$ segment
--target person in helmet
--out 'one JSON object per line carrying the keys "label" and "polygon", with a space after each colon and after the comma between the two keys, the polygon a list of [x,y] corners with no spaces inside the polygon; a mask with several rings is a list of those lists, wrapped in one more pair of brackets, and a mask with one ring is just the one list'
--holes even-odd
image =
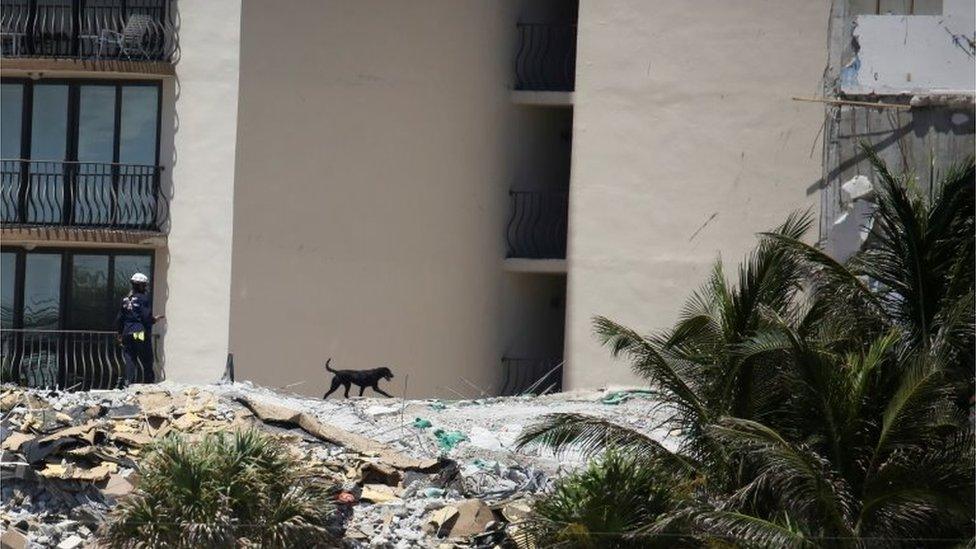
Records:
{"label": "person in helmet", "polygon": [[141,273],[136,273],[130,278],[131,290],[122,300],[117,320],[117,336],[121,344],[125,366],[124,378],[120,382],[121,387],[140,381],[151,384],[156,380],[153,367],[152,326],[164,316],[152,316],[152,301],[148,293],[148,277]]}

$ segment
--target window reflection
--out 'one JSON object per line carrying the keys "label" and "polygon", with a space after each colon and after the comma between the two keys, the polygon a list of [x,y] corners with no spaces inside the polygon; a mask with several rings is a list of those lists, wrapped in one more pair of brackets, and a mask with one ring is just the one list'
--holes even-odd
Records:
{"label": "window reflection", "polygon": [[44,162],[31,162],[29,180],[27,221],[35,223],[53,223],[62,221],[64,176],[61,161],[66,159],[68,122],[67,111],[68,85],[48,85],[34,86],[31,137],[31,159]]}
{"label": "window reflection", "polygon": [[14,319],[16,260],[16,254],[8,252],[0,253],[0,327],[5,328],[12,328]]}
{"label": "window reflection", "polygon": [[108,288],[109,280],[109,257],[105,255],[73,255],[72,260],[72,268],[70,286],[70,301],[68,309],[70,328],[77,329],[86,329],[107,330],[111,328],[113,312],[113,308],[109,300]]}
{"label": "window reflection", "polygon": [[81,163],[78,167],[78,174],[75,192],[74,209],[75,222],[86,224],[111,224],[113,204],[111,167],[101,164],[89,164],[84,162],[111,163],[114,157],[115,105],[116,90],[114,86],[80,86],[79,97],[78,159]]}
{"label": "window reflection", "polygon": [[0,126],[0,157],[7,159],[17,159],[21,157],[21,139],[23,95],[23,84],[18,84],[5,83],[0,86],[0,118],[2,122]]}
{"label": "window reflection", "polygon": [[25,267],[23,323],[24,328],[45,329],[58,329],[61,295],[61,254],[51,254],[27,253]]}

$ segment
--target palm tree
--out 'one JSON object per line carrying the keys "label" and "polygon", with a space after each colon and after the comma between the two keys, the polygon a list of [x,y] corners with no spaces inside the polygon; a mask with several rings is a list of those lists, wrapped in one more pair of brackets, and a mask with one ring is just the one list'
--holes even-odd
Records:
{"label": "palm tree", "polygon": [[973,434],[960,401],[972,394],[974,247],[974,172],[972,159],[949,171],[930,200],[922,199],[911,176],[895,177],[870,149],[865,148],[879,178],[876,219],[865,249],[843,265],[799,239],[810,224],[810,215],[792,216],[779,228],[762,236],[759,244],[740,270],[736,286],[730,285],[717,264],[708,283],[692,296],[673,329],[647,337],[602,317],[595,320],[596,332],[615,356],[627,355],[635,371],[649,382],[669,414],[670,427],[681,431],[679,449],[672,453],[652,439],[625,427],[581,415],[554,415],[525,430],[519,444],[539,444],[557,451],[572,447],[593,456],[610,447],[640,457],[650,466],[668,471],[676,484],[698,486],[696,495],[634,530],[642,534],[681,528],[704,539],[727,539],[761,545],[853,546],[895,544],[897,539],[959,540],[973,537]]}

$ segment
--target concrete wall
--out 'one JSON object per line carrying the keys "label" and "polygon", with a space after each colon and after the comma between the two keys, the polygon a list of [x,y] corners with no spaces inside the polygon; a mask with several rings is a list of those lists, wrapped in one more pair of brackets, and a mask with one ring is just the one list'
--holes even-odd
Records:
{"label": "concrete wall", "polygon": [[167,379],[185,382],[211,382],[219,379],[224,369],[228,345],[233,220],[240,28],[240,1],[236,0],[180,1],[180,58],[176,66],[176,78],[166,80],[164,86],[160,160],[167,173],[167,184],[172,190],[168,250],[157,253],[156,301],[165,307],[168,322],[164,325]]}
{"label": "concrete wall", "polygon": [[823,107],[790,101],[793,95],[818,96],[826,55],[827,0],[749,1],[703,0],[692,5],[682,0],[582,0],[580,4],[572,171],[570,195],[568,302],[565,386],[570,388],[635,382],[624,361],[613,362],[592,336],[591,318],[599,313],[644,331],[670,327],[685,299],[705,278],[714,260],[721,255],[728,266],[735,265],[755,242],[754,233],[778,225],[790,211],[814,206],[821,165],[818,131],[823,121]]}
{"label": "concrete wall", "polygon": [[944,0],[942,15],[858,15],[854,21],[853,35],[859,46],[857,57],[848,67],[841,79],[841,90],[848,94],[887,94],[936,92],[945,93],[960,92],[972,94],[976,88],[976,68],[973,58],[975,52],[969,42],[976,34],[976,7],[972,0]]}
{"label": "concrete wall", "polygon": [[358,369],[390,365],[399,377],[385,390],[399,395],[409,374],[409,396],[453,396],[446,387],[462,388],[461,376],[486,389],[498,385],[507,336],[519,329],[503,322],[507,292],[502,264],[509,189],[523,171],[530,180],[533,172],[518,162],[520,148],[533,147],[534,140],[517,140],[517,127],[531,117],[510,102],[517,2],[443,0],[409,3],[368,0],[294,1],[285,9],[273,2],[244,0],[243,30],[230,341],[239,378],[313,394],[323,394],[328,382],[322,364],[331,356],[336,367]]}

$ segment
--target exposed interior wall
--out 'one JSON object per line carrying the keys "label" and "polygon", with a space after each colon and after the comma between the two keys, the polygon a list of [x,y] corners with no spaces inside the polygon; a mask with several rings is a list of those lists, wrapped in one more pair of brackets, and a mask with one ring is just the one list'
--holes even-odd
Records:
{"label": "exposed interior wall", "polygon": [[[898,173],[911,171],[917,174],[921,189],[937,189],[942,174],[953,164],[973,153],[976,113],[973,108],[974,74],[973,52],[964,39],[965,35],[973,36],[976,7],[972,2],[954,0],[914,2],[916,14],[921,6],[928,15],[864,15],[877,9],[866,0],[833,3],[829,48],[830,60],[825,80],[825,95],[869,93],[882,96],[884,103],[912,104],[909,110],[879,109],[848,105],[828,106],[824,133],[825,139],[820,232],[827,249],[835,258],[844,259],[860,249],[866,235],[862,227],[869,223],[874,207],[870,200],[845,201],[841,186],[857,177],[866,177],[869,182],[876,182],[872,167],[861,149],[862,142],[869,142],[892,171]],[[953,92],[963,92],[970,97],[947,95]]]}
{"label": "exposed interior wall", "polygon": [[368,0],[295,1],[286,9],[268,1],[244,0],[243,31],[231,315],[231,345],[239,378],[271,386],[284,386],[308,394],[322,394],[328,382],[322,364],[331,356],[336,367],[358,369],[389,365],[398,376],[385,390],[400,395],[407,374],[409,396],[454,396],[446,387],[461,388],[460,376],[487,389],[501,381],[499,362],[513,333],[525,328],[506,322],[505,311],[517,294],[507,292],[502,262],[509,209],[508,191],[516,181],[540,179],[527,151],[545,144],[517,130],[538,116],[511,105],[512,63],[521,2],[460,2],[444,0],[415,4]]}
{"label": "exposed interior wall", "polygon": [[209,0],[205,2],[180,1],[180,54],[175,77],[164,83],[160,162],[170,174],[166,178],[171,189],[169,251],[157,253],[157,302],[163,301],[168,321],[164,324],[167,378],[184,383],[212,382],[220,378],[224,370],[228,346],[234,194],[240,28],[240,0]]}
{"label": "exposed interior wall", "polygon": [[625,362],[612,360],[593,337],[591,317],[601,314],[645,332],[671,326],[685,300],[705,279],[718,256],[731,269],[755,243],[755,233],[778,225],[790,211],[815,206],[821,168],[818,135],[823,119],[823,107],[792,101],[790,97],[819,95],[825,59],[829,0],[799,0],[755,2],[699,1],[693,7],[683,0],[583,0],[580,4],[572,171],[570,194],[568,301],[565,388],[635,383]]}
{"label": "exposed interior wall", "polygon": [[857,55],[842,74],[841,89],[844,93],[857,95],[935,92],[946,93],[974,93],[976,89],[976,65],[973,58],[976,52],[970,42],[976,38],[976,4],[971,0],[944,0],[941,15],[856,15],[853,24],[853,36],[858,46]]}

